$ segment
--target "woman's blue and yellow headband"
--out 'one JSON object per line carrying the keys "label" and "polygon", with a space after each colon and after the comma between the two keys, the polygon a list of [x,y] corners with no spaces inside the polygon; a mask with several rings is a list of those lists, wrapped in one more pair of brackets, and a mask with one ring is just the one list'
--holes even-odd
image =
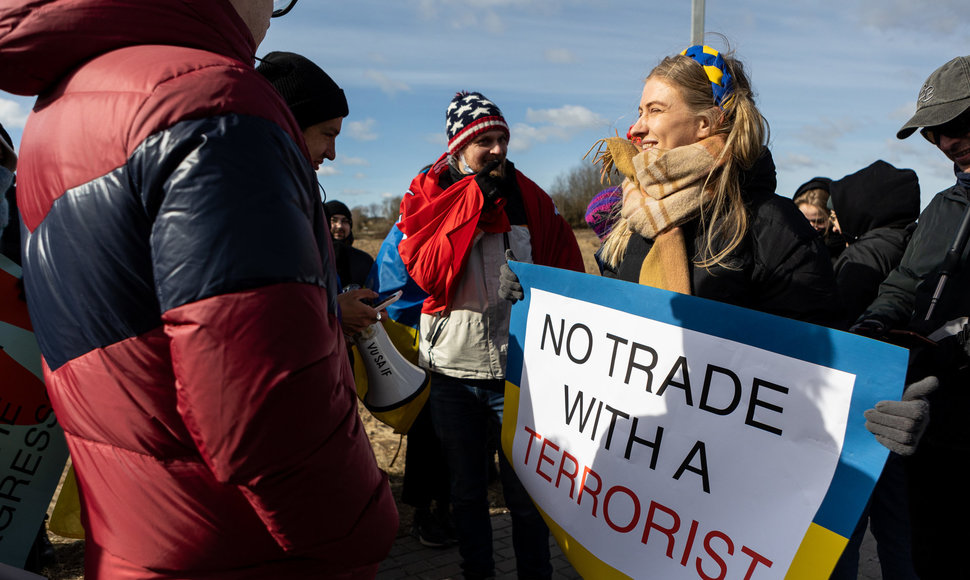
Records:
{"label": "woman's blue and yellow headband", "polygon": [[718,51],[710,47],[702,45],[695,45],[684,50],[680,54],[688,57],[702,65],[711,83],[714,97],[714,105],[723,108],[723,103],[730,98],[733,91],[733,79],[727,68],[724,60]]}

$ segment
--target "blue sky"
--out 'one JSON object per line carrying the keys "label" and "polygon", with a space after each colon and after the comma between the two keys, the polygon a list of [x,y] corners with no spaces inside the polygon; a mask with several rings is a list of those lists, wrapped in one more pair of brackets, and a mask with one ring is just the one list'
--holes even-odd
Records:
{"label": "blue sky", "polygon": [[[689,44],[691,0],[395,0],[353,0],[349,2],[301,1],[289,15],[275,20],[257,55],[280,49],[301,53],[320,65],[345,89],[351,109],[337,144],[337,160],[323,164],[318,176],[330,199],[339,199],[351,206],[369,206],[405,192],[412,177],[445,150],[444,111],[456,90],[478,90],[499,104],[511,126],[510,159],[541,186],[550,188],[556,177],[583,163],[583,156],[597,139],[624,132],[634,120],[643,78],[661,58]],[[706,0],[707,43],[723,50],[722,34],[747,66],[761,110],[771,125],[771,145],[778,171],[778,194],[790,197],[799,184],[817,175],[839,178],[880,159],[918,172],[924,206],[934,193],[954,183],[951,162],[917,135],[899,142],[894,133],[912,113],[921,83],[939,65],[966,52],[970,42],[964,4],[953,0],[819,0],[810,2],[766,0]],[[33,100],[0,92],[0,119],[17,143]]]}

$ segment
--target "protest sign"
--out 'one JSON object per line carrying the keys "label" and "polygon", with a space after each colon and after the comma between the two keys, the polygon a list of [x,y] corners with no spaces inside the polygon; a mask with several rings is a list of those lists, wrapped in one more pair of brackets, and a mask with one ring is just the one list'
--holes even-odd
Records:
{"label": "protest sign", "polygon": [[16,567],[22,567],[39,529],[68,458],[67,444],[54,415],[44,387],[40,353],[30,325],[25,304],[19,299],[16,281],[20,274],[20,268],[4,256],[0,256],[0,562]]}
{"label": "protest sign", "polygon": [[512,308],[502,446],[574,567],[587,578],[827,578],[851,535],[888,453],[864,427],[863,411],[880,400],[900,397],[908,357],[903,349],[857,336],[720,303],[625,282],[515,262],[513,268],[526,290],[526,297]]}

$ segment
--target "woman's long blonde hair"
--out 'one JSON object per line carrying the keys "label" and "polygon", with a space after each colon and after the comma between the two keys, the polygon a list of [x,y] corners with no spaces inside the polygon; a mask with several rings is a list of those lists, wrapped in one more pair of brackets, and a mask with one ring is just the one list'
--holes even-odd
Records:
{"label": "woman's long blonde hair", "polygon": [[[695,265],[707,268],[719,264],[731,267],[726,261],[731,252],[739,246],[748,230],[749,216],[743,200],[740,184],[740,172],[752,168],[763,152],[769,136],[768,124],[755,105],[750,83],[742,63],[728,54],[720,53],[733,79],[733,90],[718,109],[715,105],[711,83],[701,65],[687,56],[677,55],[664,58],[651,72],[645,81],[654,78],[662,79],[679,91],[690,111],[699,116],[706,116],[714,129],[713,134],[723,134],[727,136],[722,156],[726,157],[720,170],[708,176],[708,186],[713,187],[713,195],[701,204],[700,228],[703,233],[703,242],[695,258]],[[604,244],[601,255],[605,262],[614,268],[618,266],[624,254],[632,232],[627,221],[621,216]]]}

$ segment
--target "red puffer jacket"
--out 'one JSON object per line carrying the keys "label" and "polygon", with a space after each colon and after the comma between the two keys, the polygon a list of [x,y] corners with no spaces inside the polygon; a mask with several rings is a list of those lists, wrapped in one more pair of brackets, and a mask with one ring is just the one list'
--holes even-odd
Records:
{"label": "red puffer jacket", "polygon": [[40,96],[22,135],[18,201],[27,232],[24,242],[24,275],[32,321],[44,357],[50,398],[67,435],[82,495],[83,519],[87,532],[86,578],[323,578],[381,561],[397,531],[397,515],[385,476],[378,468],[357,413],[351,372],[336,314],[336,278],[331,241],[303,140],[283,101],[252,66],[255,41],[227,0],[175,0],[133,3],[125,0],[10,0],[0,6],[0,90]]}

